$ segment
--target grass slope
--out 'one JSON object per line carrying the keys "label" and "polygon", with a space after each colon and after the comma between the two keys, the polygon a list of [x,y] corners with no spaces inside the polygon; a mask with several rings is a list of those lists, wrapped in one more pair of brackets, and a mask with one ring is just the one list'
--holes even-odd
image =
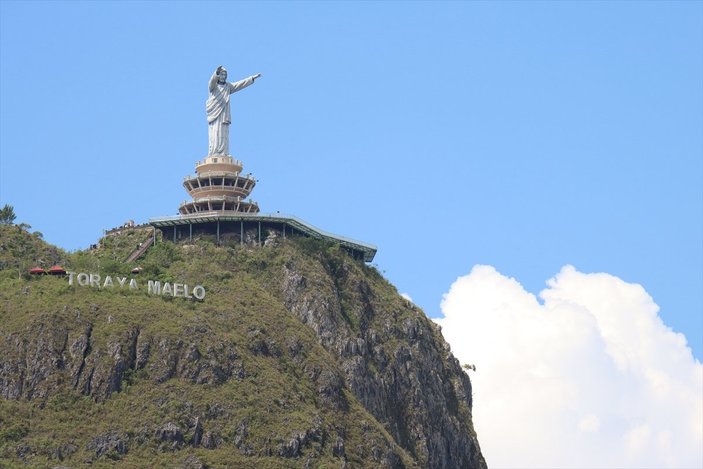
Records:
{"label": "grass slope", "polygon": [[[289,240],[271,248],[245,248],[219,247],[204,241],[188,247],[159,242],[140,262],[144,272],[137,276],[128,274],[133,266],[123,262],[136,240],[109,239],[94,251],[67,253],[14,226],[0,226],[0,352],[6,365],[33,357],[35,370],[50,369],[35,396],[0,400],[0,467],[41,467],[90,465],[94,467],[340,467],[342,456],[351,467],[379,467],[388,451],[396,454],[405,467],[416,467],[413,458],[400,448],[377,420],[342,386],[338,396],[328,396],[324,376],[335,376],[338,359],[321,346],[315,333],[287,311],[279,291],[285,264],[294,258],[304,265],[308,256],[325,256],[328,266],[352,265],[374,285],[379,303],[385,302],[396,311],[408,309],[396,292],[373,268],[352,262],[338,248],[310,240]],[[74,349],[88,329],[94,372],[114,369],[116,360],[135,361],[134,336],[152,347],[143,367],[128,364],[118,391],[104,398],[73,383]],[[40,261],[63,264],[68,270],[135,277],[140,289],[69,286],[66,278],[28,276],[24,271]],[[204,285],[208,293],[204,302],[146,294],[146,279]],[[181,430],[172,438],[161,438],[169,423]],[[348,326],[358,329],[358,316],[347,315]],[[212,443],[212,449],[196,443],[206,434]],[[315,269],[310,263],[310,280],[314,282]],[[13,371],[4,369],[5,379]]]}

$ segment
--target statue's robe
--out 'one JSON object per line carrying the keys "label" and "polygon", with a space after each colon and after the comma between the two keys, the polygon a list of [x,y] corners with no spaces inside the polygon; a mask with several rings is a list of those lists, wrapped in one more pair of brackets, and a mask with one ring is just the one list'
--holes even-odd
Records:
{"label": "statue's robe", "polygon": [[209,95],[206,105],[207,116],[209,132],[209,148],[208,155],[229,155],[229,127],[231,123],[230,98],[231,94],[244,88],[250,85],[254,82],[254,77],[249,77],[234,83],[227,82],[223,83],[218,83],[218,77],[216,73],[211,78],[209,84]]}

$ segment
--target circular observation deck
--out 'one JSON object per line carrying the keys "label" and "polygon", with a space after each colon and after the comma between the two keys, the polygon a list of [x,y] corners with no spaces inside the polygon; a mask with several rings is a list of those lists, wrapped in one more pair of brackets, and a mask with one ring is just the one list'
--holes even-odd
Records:
{"label": "circular observation deck", "polygon": [[179,208],[179,213],[183,215],[202,214],[209,212],[259,213],[259,208],[257,203],[251,200],[246,201],[239,197],[225,196],[209,196],[190,201],[186,201],[181,204]]}
{"label": "circular observation deck", "polygon": [[209,171],[195,176],[188,176],[184,178],[183,185],[189,195],[195,199],[199,199],[204,197],[223,196],[246,198],[251,193],[257,181],[250,175],[240,175],[240,173],[220,171]]}

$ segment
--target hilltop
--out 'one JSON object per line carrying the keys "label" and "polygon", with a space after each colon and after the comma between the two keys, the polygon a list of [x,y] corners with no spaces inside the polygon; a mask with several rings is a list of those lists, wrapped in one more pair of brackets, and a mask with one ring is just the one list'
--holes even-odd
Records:
{"label": "hilltop", "polygon": [[[134,239],[116,237],[103,239],[95,250],[66,253],[17,226],[0,226],[0,455],[0,467],[91,467],[424,468],[485,468],[471,419],[472,396],[470,380],[452,355],[437,326],[371,267],[353,259],[337,246],[306,238],[279,240],[267,246],[227,247],[202,240],[188,245],[159,242],[140,260],[141,274],[130,274],[133,265],[122,262],[134,245]],[[139,289],[70,285],[66,277],[29,276],[25,270],[41,261],[47,264],[61,263],[67,270],[134,279]],[[208,295],[201,301],[146,293],[146,280],[204,286]]]}

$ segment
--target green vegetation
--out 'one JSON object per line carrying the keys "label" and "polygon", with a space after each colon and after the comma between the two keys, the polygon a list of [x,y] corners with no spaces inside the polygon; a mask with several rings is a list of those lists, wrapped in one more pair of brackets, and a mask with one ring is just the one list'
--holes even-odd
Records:
{"label": "green vegetation", "polygon": [[6,225],[13,224],[14,220],[16,219],[16,215],[15,215],[13,206],[6,204],[0,210],[0,225]]}
{"label": "green vegetation", "polygon": [[[370,439],[376,446],[404,454],[369,413],[342,387],[331,400],[347,404],[327,403],[320,394],[320,376],[335,375],[336,358],[322,348],[314,332],[285,310],[281,289],[285,265],[295,262],[307,266],[311,283],[328,274],[317,266],[319,262],[332,272],[348,269],[368,270],[336,247],[308,239],[292,240],[270,248],[222,248],[204,240],[188,246],[163,242],[150,249],[140,263],[144,271],[134,278],[143,285],[139,290],[69,286],[66,277],[18,275],[17,268],[25,269],[43,259],[62,264],[67,270],[127,276],[132,266],[123,263],[143,233],[104,237],[97,249],[66,254],[17,227],[4,226],[1,233],[0,314],[4,344],[0,344],[0,352],[8,364],[27,360],[26,346],[17,347],[18,343],[46,346],[48,355],[35,357],[38,363],[65,360],[64,370],[57,369],[31,399],[0,399],[0,463],[43,467],[64,461],[70,465],[90,461],[93,467],[172,467],[190,456],[211,467],[302,467],[309,458],[316,467],[340,467],[339,455],[333,455],[332,442],[344,434],[347,460],[354,467],[373,467],[362,450]],[[130,342],[135,335],[163,360],[173,359],[173,365],[149,361],[146,366],[127,365],[118,393],[104,394],[104,387],[89,391],[71,383],[80,356],[77,345],[90,327],[90,348],[102,355],[82,366],[94,366],[94,375],[103,372],[107,382],[115,365],[114,350],[119,347],[124,361],[137,360]],[[203,303],[146,294],[143,284],[146,278],[205,285],[208,295]],[[196,418],[217,445],[212,450],[196,444]],[[169,422],[181,429],[182,439],[163,441],[156,435]],[[344,315],[357,328],[358,318],[350,312]],[[184,364],[188,353],[204,357]],[[389,297],[393,289],[376,277]]]}
{"label": "green vegetation", "polygon": [[64,251],[48,244],[42,240],[41,233],[37,232],[32,233],[28,231],[30,225],[22,224],[16,225],[0,224],[0,278],[29,278],[28,270],[36,265],[44,268],[48,268],[56,264],[66,263],[69,255]]}
{"label": "green vegetation", "polygon": [[[377,420],[357,396],[365,389],[345,386],[345,367],[360,366],[358,373],[372,386],[379,386],[408,369],[400,360],[410,352],[408,337],[423,333],[428,342],[414,346],[415,361],[421,352],[445,357],[438,333],[421,313],[404,299],[374,268],[353,260],[338,246],[306,238],[282,240],[275,246],[218,246],[204,239],[191,244],[156,243],[139,262],[142,272],[134,275],[125,259],[151,232],[136,229],[106,236],[91,250],[67,253],[49,245],[24,229],[7,225],[0,228],[0,467],[41,467],[90,465],[94,467],[248,467],[266,468],[339,467],[343,459],[351,468],[420,467],[426,457],[408,443],[399,445],[398,435],[411,441],[406,423]],[[138,290],[70,285],[65,277],[28,275],[29,266],[59,263],[67,270],[133,278],[139,285]],[[205,286],[207,294],[203,301],[146,294],[146,279]],[[456,421],[467,422],[470,435],[470,407],[454,393],[467,385],[457,377],[446,385]],[[387,419],[410,418],[404,408],[392,409]],[[425,368],[439,374],[444,364],[421,365],[409,377]],[[369,353],[373,346],[374,360],[354,361]],[[419,326],[425,333],[411,332]]]}

